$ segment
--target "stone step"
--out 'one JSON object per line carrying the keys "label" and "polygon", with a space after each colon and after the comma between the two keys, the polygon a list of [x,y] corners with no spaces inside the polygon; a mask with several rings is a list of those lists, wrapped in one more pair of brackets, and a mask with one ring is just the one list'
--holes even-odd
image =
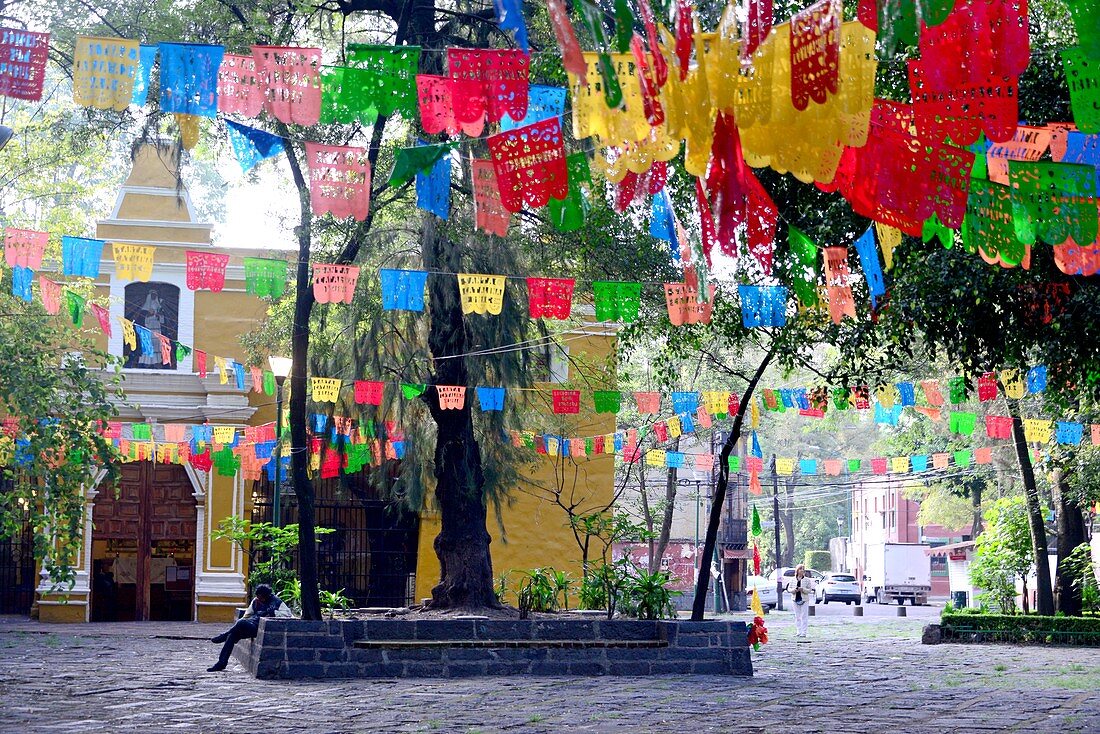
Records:
{"label": "stone step", "polygon": [[614,648],[667,648],[670,644],[665,640],[359,640],[352,643],[354,647],[366,649],[418,649],[463,648],[493,649],[508,648],[542,648],[565,649]]}

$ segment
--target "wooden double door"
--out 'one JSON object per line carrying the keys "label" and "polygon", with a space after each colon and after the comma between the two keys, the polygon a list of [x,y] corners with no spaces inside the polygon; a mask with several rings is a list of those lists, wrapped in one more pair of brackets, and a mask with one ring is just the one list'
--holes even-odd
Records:
{"label": "wooden double door", "polygon": [[92,620],[103,621],[188,620],[193,619],[197,509],[192,486],[182,466],[141,461],[123,464],[117,495],[112,487],[101,488],[95,501],[93,515]]}

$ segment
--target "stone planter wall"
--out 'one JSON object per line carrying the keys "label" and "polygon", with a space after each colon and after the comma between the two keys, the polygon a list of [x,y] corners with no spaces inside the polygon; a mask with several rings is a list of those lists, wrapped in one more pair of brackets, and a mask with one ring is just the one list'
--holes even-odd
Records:
{"label": "stone planter wall", "polygon": [[536,620],[487,620],[469,619],[439,620],[377,619],[350,621],[311,622],[270,618],[262,620],[256,640],[239,642],[233,655],[257,678],[286,678],[459,677],[493,675],[632,675],[691,674],[753,675],[744,621],[646,621],[591,619]]}

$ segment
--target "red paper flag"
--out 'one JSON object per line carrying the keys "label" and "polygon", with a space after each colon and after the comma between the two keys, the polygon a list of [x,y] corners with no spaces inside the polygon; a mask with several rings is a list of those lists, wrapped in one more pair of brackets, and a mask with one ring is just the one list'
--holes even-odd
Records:
{"label": "red paper flag", "polygon": [[1069,275],[1092,276],[1100,272],[1100,241],[1094,244],[1083,246],[1079,246],[1070,239],[1064,244],[1054,246],[1055,261],[1060,271]]}
{"label": "red paper flag", "polygon": [[888,469],[888,463],[886,458],[874,458],[871,460],[872,472],[875,474],[886,474]]}
{"label": "red paper flag", "polygon": [[805,110],[811,100],[824,105],[828,94],[837,94],[839,89],[839,72],[842,8],[838,0],[823,0],[793,16],[790,22],[791,92],[793,106],[799,110]]}
{"label": "red paper flag", "polygon": [[992,463],[992,447],[983,447],[975,450],[975,463],[980,465],[983,464],[988,464]]}
{"label": "red paper flag", "polygon": [[569,319],[571,311],[572,300],[575,284],[574,279],[566,279],[533,277],[526,280],[529,294],[529,310],[531,318]]}
{"label": "red paper flag", "polygon": [[747,17],[743,26],[740,53],[743,64],[747,62],[760,45],[770,34],[774,18],[773,0],[749,0]]}
{"label": "red paper flag", "polygon": [[587,66],[585,62],[565,5],[562,0],[547,0],[548,10],[551,26],[560,49],[564,69],[580,79],[581,83],[587,86]]}
{"label": "red paper flag", "polygon": [[731,392],[728,401],[728,410],[730,416],[734,416],[740,411],[740,401],[739,397],[735,392]]}
{"label": "red paper flag", "polygon": [[655,414],[659,412],[660,408],[660,392],[634,392],[634,396],[639,414]]}
{"label": "red paper flag", "polygon": [[700,302],[698,298],[698,285],[690,286],[686,283],[665,283],[666,303],[671,323],[676,326],[699,323],[705,324],[710,323],[712,313],[715,288],[714,284],[709,284],[709,295],[708,300]]}
{"label": "red paper flag", "polygon": [[48,233],[8,227],[4,231],[4,247],[5,261],[9,267],[19,266],[33,270],[38,270],[41,266],[42,257],[49,238]]}
{"label": "red paper flag", "polygon": [[579,413],[580,401],[580,391],[576,390],[552,390],[553,413],[558,414],[575,414]]}
{"label": "red paper flag", "polygon": [[855,319],[856,315],[853,296],[850,284],[850,271],[848,265],[847,249],[843,247],[823,247],[825,266],[825,270],[830,317],[838,325],[845,315]]}
{"label": "red paper flag", "polygon": [[998,390],[996,375],[991,372],[987,372],[979,377],[978,384],[978,395],[980,403],[996,399]]}
{"label": "red paper flag", "polygon": [[667,442],[669,438],[667,422],[663,421],[653,424],[653,430],[659,442]]}
{"label": "red paper flag", "polygon": [[992,77],[1016,77],[1023,73],[1030,61],[1030,54],[1026,0],[957,0],[953,11],[942,24],[922,27],[919,43],[922,58],[930,61],[934,67],[935,82],[940,90],[960,84],[977,83]]}
{"label": "red paper flag", "polygon": [[696,178],[695,183],[697,208],[699,213],[702,245],[703,253],[708,267],[712,267],[712,250],[718,239],[718,234],[712,213],[703,188],[701,179]]}
{"label": "red paper flag", "polygon": [[193,468],[200,471],[209,472],[212,467],[212,456],[209,448],[204,451],[204,452],[190,455],[190,462]]}
{"label": "red paper flag", "polygon": [[287,124],[308,125],[317,124],[320,118],[321,94],[320,72],[322,53],[320,48],[253,46],[252,51],[266,94],[266,108],[275,118]]}
{"label": "red paper flag", "polygon": [[457,135],[460,131],[454,115],[452,80],[448,77],[422,74],[416,77],[419,113],[424,132],[430,135],[442,134]]}
{"label": "red paper flag", "polygon": [[502,237],[506,235],[510,224],[511,212],[506,209],[501,200],[501,195],[493,162],[487,159],[472,159],[472,172],[475,206],[475,222],[476,228]]}
{"label": "red paper flag", "polygon": [[505,50],[468,49],[450,48],[447,52],[449,73],[452,80],[452,101],[456,121],[470,135],[479,136],[485,121],[492,123],[499,122],[505,113],[517,122],[526,116],[528,101],[529,56],[520,49]]}
{"label": "red paper flag", "polygon": [[58,315],[60,308],[61,285],[45,277],[40,277],[39,281],[40,295],[42,303],[46,312],[51,315]]}
{"label": "red paper flag", "polygon": [[257,69],[256,58],[251,55],[227,54],[223,58],[217,75],[218,85],[218,95],[217,110],[223,113],[236,113],[249,118],[256,117],[264,106],[264,90],[261,84],[261,74]]}
{"label": "red paper flag", "polygon": [[369,211],[371,174],[367,149],[349,146],[333,146],[307,142],[306,148],[310,177],[310,193],[312,212],[318,215],[328,212],[337,218],[352,217],[360,221],[365,220]]}
{"label": "red paper flag", "polygon": [[252,384],[251,388],[253,392],[259,393],[263,393],[263,374],[261,369],[256,366],[251,366],[250,369],[251,382]]}
{"label": "red paper flag", "polygon": [[681,81],[685,80],[689,72],[689,66],[694,40],[694,23],[692,15],[692,8],[688,0],[676,0],[676,33],[675,52],[679,65],[679,77]]}
{"label": "red paper flag", "polygon": [[648,0],[637,0],[637,7],[642,18],[650,51],[657,86],[662,87],[666,84],[668,75],[668,68],[666,60],[661,51],[661,46],[655,18]]}
{"label": "red paper flag", "polygon": [[335,303],[342,302],[348,304],[352,301],[360,270],[358,266],[332,264],[322,263],[314,263],[313,268],[314,294],[318,303]]}
{"label": "red paper flag", "polygon": [[987,415],[985,418],[987,437],[997,439],[1012,439],[1013,420],[1012,417]]}
{"label": "red paper flag", "polygon": [[186,286],[191,290],[207,289],[213,292],[220,292],[224,286],[226,269],[230,255],[208,252],[186,251]]}
{"label": "red paper flag", "polygon": [[193,353],[196,371],[198,373],[199,377],[205,379],[207,376],[207,355],[205,351],[195,349]]}
{"label": "red paper flag", "polygon": [[488,145],[495,172],[502,204],[509,212],[519,212],[525,203],[534,208],[545,206],[551,197],[560,201],[568,197],[568,175],[560,119],[557,116],[488,137]]}
{"label": "red paper flag", "polygon": [[0,28],[0,96],[31,101],[38,101],[42,96],[45,68],[48,56],[50,34],[36,32],[15,28]]}
{"label": "red paper flag", "polygon": [[639,192],[639,185],[640,179],[639,175],[631,171],[627,171],[623,178],[616,186],[616,193],[612,208],[618,213],[622,213],[626,211],[636,199]]}
{"label": "red paper flag", "polygon": [[172,358],[172,340],[158,332],[154,334],[158,339],[161,359],[163,365],[170,365]]}
{"label": "red paper flag", "polygon": [[88,303],[89,307],[97,320],[102,332],[109,338],[113,337],[109,311],[105,308],[94,303]]}
{"label": "red paper flag", "polygon": [[651,127],[661,126],[665,119],[665,115],[660,99],[658,85],[649,66],[643,43],[640,36],[636,32],[631,39],[630,47],[639,81],[644,114]]}
{"label": "red paper flag", "polygon": [[930,79],[933,64],[926,60],[909,60],[909,79],[914,108],[915,123],[922,139],[935,143],[941,143],[948,138],[957,145],[969,145],[975,142],[983,131],[990,140],[997,142],[1009,141],[1016,132],[1018,116],[1018,93],[1016,77],[992,77],[977,81],[960,82],[945,89],[937,89]]}
{"label": "red paper flag", "polygon": [[368,404],[377,406],[381,404],[383,396],[384,382],[357,380],[354,383],[354,399],[357,404]]}

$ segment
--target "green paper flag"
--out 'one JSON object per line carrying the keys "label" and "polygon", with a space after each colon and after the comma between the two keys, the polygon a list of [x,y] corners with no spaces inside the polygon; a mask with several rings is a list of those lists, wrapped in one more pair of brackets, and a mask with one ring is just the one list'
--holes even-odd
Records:
{"label": "green paper flag", "polygon": [[791,285],[803,305],[811,307],[818,305],[817,286],[818,273],[817,268],[817,246],[803,233],[794,226],[789,226],[789,241],[794,260],[791,273],[792,277]]}
{"label": "green paper flag", "polygon": [[417,398],[425,392],[426,388],[426,384],[421,384],[401,383],[400,387],[402,394],[405,399],[412,400]]}
{"label": "green paper flag", "polygon": [[754,537],[758,537],[762,535],[762,525],[760,516],[756,506],[754,503],[752,511],[751,533]]}
{"label": "green paper flag", "polygon": [[274,395],[276,391],[276,380],[273,372],[269,370],[265,370],[263,373],[263,389],[265,394],[270,395]]}
{"label": "green paper flag", "polygon": [[1078,35],[1078,45],[1082,52],[1093,59],[1100,59],[1100,4],[1094,0],[1063,0],[1069,10]]}
{"label": "green paper flag", "polygon": [[937,237],[945,249],[952,249],[954,245],[954,230],[940,222],[937,215],[933,214],[929,219],[925,220],[923,225],[922,238],[923,242],[929,242]]}
{"label": "green paper flag", "polygon": [[593,285],[595,300],[595,313],[597,321],[622,321],[626,323],[634,322],[638,317],[640,306],[640,297],[641,283],[631,282],[595,281]]}
{"label": "green paper flag", "polygon": [[1017,238],[1026,244],[1034,244],[1038,239],[1053,244],[1060,244],[1071,237],[1078,243],[1092,243],[1097,238],[1096,170],[1092,165],[1009,160],[1014,225]]}
{"label": "green paper flag", "polygon": [[965,402],[968,394],[968,387],[966,379],[960,376],[957,376],[950,379],[949,384],[949,399],[952,404],[959,404]]}
{"label": "green paper flag", "polygon": [[192,352],[191,347],[179,342],[176,342],[175,354],[177,363],[183,361]]}
{"label": "green paper flag", "polygon": [[615,25],[617,49],[619,53],[628,53],[630,50],[630,44],[634,33],[633,26],[633,14],[628,0],[615,0]]}
{"label": "green paper flag", "polygon": [[234,453],[232,447],[227,445],[222,449],[212,454],[212,459],[213,463],[216,468],[218,475],[231,477],[235,475],[240,466],[240,459]]}
{"label": "green paper flag", "polygon": [[390,187],[397,187],[412,180],[418,173],[429,170],[444,156],[457,146],[457,142],[443,144],[418,146],[407,148],[400,148],[396,150],[394,167],[388,182]]}
{"label": "green paper flag", "polygon": [[[1075,123],[1079,131],[1086,133],[1100,133],[1100,50],[1090,58],[1081,47],[1064,50],[1061,55],[1070,95],[1071,106]],[[1094,23],[1100,23],[1100,10],[1098,11]],[[1100,31],[1096,31],[1097,44],[1100,45]],[[1094,7],[1100,8],[1100,3],[1093,1]]]}
{"label": "green paper flag", "polygon": [[82,327],[86,301],[84,297],[70,290],[66,290],[65,293],[68,312],[75,327]]}
{"label": "green paper flag", "polygon": [[740,471],[740,467],[741,461],[739,456],[734,456],[732,455],[728,457],[728,465],[730,474],[737,473]]}
{"label": "green paper flag", "polygon": [[1013,220],[1012,192],[1010,188],[984,179],[972,179],[962,231],[962,242],[965,250],[972,254],[980,253],[984,259],[992,263],[998,262],[1010,267],[1021,264],[1027,255],[1027,247],[1017,238]]}
{"label": "green paper flag", "polygon": [[152,439],[152,430],[150,425],[146,423],[137,423],[131,425],[131,431],[132,439],[136,441],[147,441]]}
{"label": "green paper flag", "polygon": [[848,473],[854,473],[860,471],[862,461],[859,459],[850,459],[847,461]]}
{"label": "green paper flag", "polygon": [[966,411],[951,411],[949,418],[949,431],[955,434],[968,436],[973,434],[976,426],[977,413]]}
{"label": "green paper flag", "polygon": [[832,396],[834,407],[839,410],[847,410],[850,404],[849,398],[850,394],[849,388],[841,387],[835,387],[832,392]]}
{"label": "green paper flag", "polygon": [[414,120],[417,110],[417,94],[415,78],[417,73],[420,48],[416,46],[384,46],[364,44],[348,44],[346,55],[346,66],[325,67],[322,72],[322,89],[321,122],[352,122],[359,120],[366,124],[373,124],[379,115],[390,115],[398,111],[406,120]]}
{"label": "green paper flag", "polygon": [[282,296],[285,291],[287,276],[287,261],[279,259],[273,259],[245,257],[244,262],[244,268],[246,288],[247,293],[261,297],[277,298]]}
{"label": "green paper flag", "polygon": [[582,186],[589,186],[591,181],[590,170],[587,154],[582,151],[567,156],[568,194],[565,199],[560,200],[550,197],[548,204],[550,219],[554,227],[563,232],[577,231],[584,224],[589,208]]}
{"label": "green paper flag", "polygon": [[954,452],[954,461],[956,466],[963,468],[968,467],[971,462],[971,450],[960,450]]}
{"label": "green paper flag", "polygon": [[613,61],[608,53],[609,45],[603,26],[603,11],[595,4],[586,0],[580,0],[581,16],[593,39],[598,55],[598,64],[603,86],[605,102],[609,108],[619,108],[623,103],[623,94]]}
{"label": "green paper flag", "polygon": [[593,393],[595,409],[596,413],[618,413],[621,408],[621,391],[599,390]]}

